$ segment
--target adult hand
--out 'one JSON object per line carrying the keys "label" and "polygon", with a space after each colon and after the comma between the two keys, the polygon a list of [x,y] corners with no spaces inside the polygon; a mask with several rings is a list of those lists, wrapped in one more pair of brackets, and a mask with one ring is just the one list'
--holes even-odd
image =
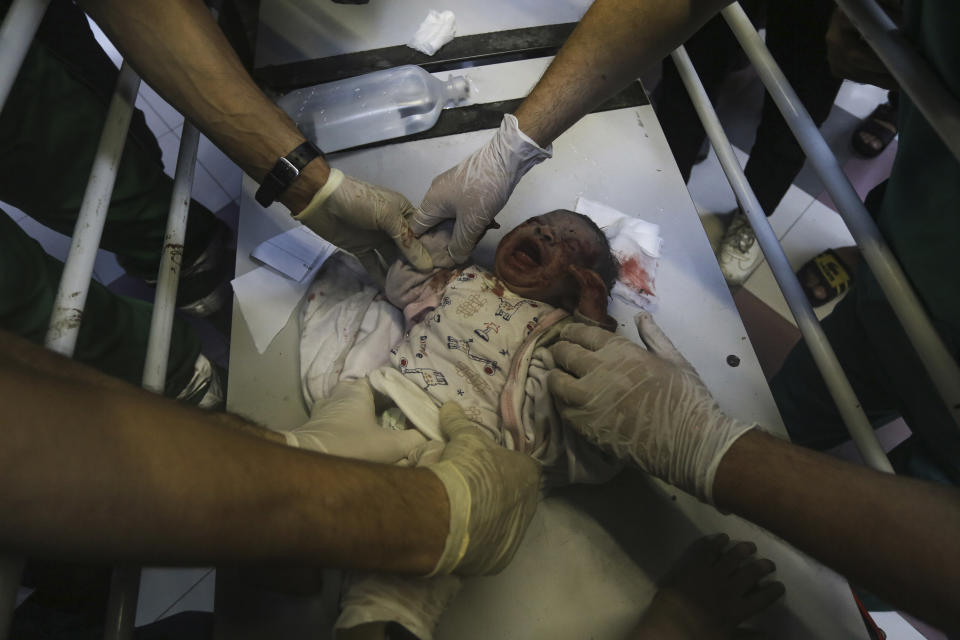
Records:
{"label": "adult hand", "polygon": [[452,573],[463,575],[479,575],[499,572],[510,562],[535,511],[539,498],[540,466],[525,454],[500,448],[473,422],[466,417],[457,403],[445,403],[440,410],[440,428],[448,439],[439,462],[424,466],[438,477],[446,489],[450,507],[450,524],[442,555],[430,576]]}
{"label": "adult hand", "polygon": [[334,386],[328,398],[318,401],[311,411],[310,419],[302,425],[282,432],[288,445],[330,455],[388,464],[400,462],[411,452],[426,442],[426,438],[415,429],[397,430],[386,429],[380,426],[375,413],[373,392],[367,379],[341,380]]}
{"label": "adult hand", "polygon": [[[679,637],[704,638],[720,638],[741,637],[738,626],[767,608],[785,593],[783,584],[765,579],[777,568],[769,559],[756,557],[757,546],[750,542],[739,542],[728,548],[729,537],[723,534],[703,538],[693,543],[659,583],[657,591],[632,639],[639,640]],[[758,637],[745,630],[744,637]]]}
{"label": "adult hand", "polygon": [[417,210],[402,194],[346,176],[340,170],[332,169],[326,183],[305,208],[295,217],[323,238],[356,256],[370,274],[381,286],[384,282],[387,270],[400,252],[417,270],[429,270],[433,265],[431,258],[411,229],[409,218]]}
{"label": "adult hand", "polygon": [[549,349],[560,369],[552,371],[548,379],[549,387],[564,421],[594,443],[622,459],[631,459],[643,469],[712,504],[714,476],[720,460],[735,440],[756,425],[746,425],[724,415],[692,366],[674,346],[648,313],[642,312],[634,318],[646,349],[624,338],[595,327],[572,323],[562,329],[560,340]]}
{"label": "adult hand", "polygon": [[421,204],[420,210],[414,213],[410,224],[417,237],[445,219],[456,218],[456,224],[448,252],[456,263],[464,263],[483,234],[506,203],[516,185],[529,169],[552,155],[552,147],[541,148],[519,129],[517,119],[512,115],[506,114],[498,131],[488,143],[457,165],[436,177]]}
{"label": "adult hand", "polygon": [[[828,62],[834,76],[865,84],[870,84],[887,89],[898,89],[898,84],[873,50],[856,29],[842,10],[838,8],[833,12],[826,35]],[[900,24],[902,20],[902,9],[899,0],[881,0],[880,4],[895,23]]]}

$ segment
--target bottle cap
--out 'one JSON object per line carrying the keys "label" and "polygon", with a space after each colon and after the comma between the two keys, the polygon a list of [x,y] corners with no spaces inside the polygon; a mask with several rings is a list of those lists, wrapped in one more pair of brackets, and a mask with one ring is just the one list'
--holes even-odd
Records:
{"label": "bottle cap", "polygon": [[448,102],[451,101],[458,103],[468,98],[470,93],[470,88],[467,79],[463,76],[456,76],[448,79],[445,85],[445,97]]}

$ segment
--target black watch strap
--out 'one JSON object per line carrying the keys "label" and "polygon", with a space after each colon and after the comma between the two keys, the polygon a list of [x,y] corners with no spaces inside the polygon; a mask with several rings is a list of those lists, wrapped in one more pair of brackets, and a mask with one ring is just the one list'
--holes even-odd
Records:
{"label": "black watch strap", "polygon": [[308,139],[284,157],[280,158],[263,180],[255,195],[256,200],[262,207],[268,207],[285,191],[300,174],[303,168],[311,161],[317,157],[324,157],[323,152]]}

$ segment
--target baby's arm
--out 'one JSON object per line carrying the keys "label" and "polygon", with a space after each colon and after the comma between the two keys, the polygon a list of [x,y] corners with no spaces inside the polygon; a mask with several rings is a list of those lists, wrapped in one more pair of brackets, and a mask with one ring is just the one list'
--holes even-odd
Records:
{"label": "baby's arm", "polygon": [[576,281],[579,288],[579,299],[576,311],[597,323],[606,330],[615,331],[617,322],[607,313],[607,305],[609,298],[609,293],[603,281],[595,271],[574,265],[568,267],[570,273]]}

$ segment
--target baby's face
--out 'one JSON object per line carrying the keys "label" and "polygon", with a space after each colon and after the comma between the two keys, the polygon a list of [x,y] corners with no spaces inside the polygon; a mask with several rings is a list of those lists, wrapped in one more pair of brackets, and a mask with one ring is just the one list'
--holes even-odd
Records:
{"label": "baby's face", "polygon": [[563,307],[568,305],[571,297],[575,305],[580,289],[570,270],[571,265],[593,270],[604,249],[595,230],[578,216],[562,211],[555,211],[550,213],[530,218],[507,234],[498,245],[494,261],[494,272],[513,292],[521,296]]}

